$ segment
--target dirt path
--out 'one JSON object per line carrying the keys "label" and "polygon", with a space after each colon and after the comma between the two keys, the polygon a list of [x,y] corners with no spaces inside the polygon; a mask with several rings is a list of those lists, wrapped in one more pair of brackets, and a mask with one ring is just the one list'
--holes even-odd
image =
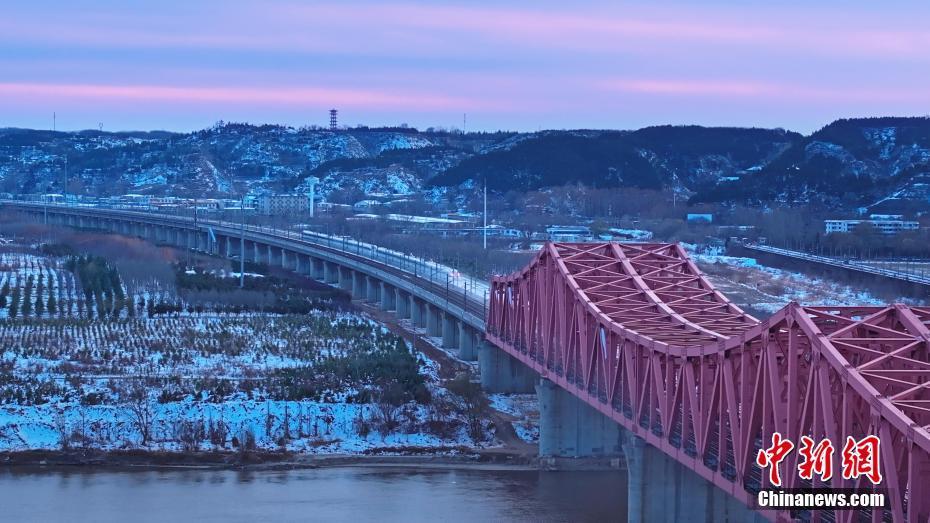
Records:
{"label": "dirt path", "polygon": [[[382,311],[376,306],[361,301],[353,301],[354,305],[395,333],[399,335],[412,344],[415,349],[423,353],[439,365],[438,374],[443,380],[452,379],[458,374],[462,372],[474,373],[476,369],[474,365],[458,359],[447,352],[431,343],[430,339],[411,331],[408,325],[401,323],[393,313]],[[518,436],[512,424],[516,419],[510,414],[489,408],[488,418],[494,423],[496,435],[503,445],[502,447],[482,450],[481,454],[492,454],[524,458],[535,458],[538,454],[538,445],[526,442]]]}

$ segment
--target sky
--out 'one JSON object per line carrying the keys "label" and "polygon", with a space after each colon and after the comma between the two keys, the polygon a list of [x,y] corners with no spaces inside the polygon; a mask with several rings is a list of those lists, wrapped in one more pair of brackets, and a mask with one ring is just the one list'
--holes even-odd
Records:
{"label": "sky", "polygon": [[338,108],[342,125],[407,125],[475,130],[518,130],[595,128],[631,129],[658,124],[683,124],[779,127],[809,133],[838,118],[889,115],[927,115],[930,109],[930,2],[709,0],[684,2],[446,1],[308,2],[269,0],[50,1],[5,2],[0,19],[0,127],[53,128],[60,130],[196,130],[224,121],[328,126],[328,109]]}

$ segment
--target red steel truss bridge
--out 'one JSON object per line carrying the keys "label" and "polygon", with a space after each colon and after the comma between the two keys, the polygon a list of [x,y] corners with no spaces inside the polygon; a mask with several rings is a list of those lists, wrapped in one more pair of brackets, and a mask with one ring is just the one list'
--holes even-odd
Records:
{"label": "red steel truss bridge", "polygon": [[[798,452],[792,452],[782,465],[783,488],[818,487],[876,488],[891,498],[888,508],[807,514],[812,520],[928,521],[930,505],[930,309],[897,304],[889,306],[801,306],[793,302],[763,322],[749,315],[719,294],[678,244],[549,243],[523,271],[493,279],[486,329],[489,341],[693,472],[751,507],[760,489],[769,488],[768,477],[754,462],[759,448],[768,447],[776,430],[797,444],[804,434],[818,441],[825,437],[841,448],[847,436],[879,435],[882,484],[873,487],[868,479],[843,480],[839,449],[834,454],[834,476],[827,484],[803,482],[797,473]],[[774,521],[797,517],[784,511],[764,514]]]}

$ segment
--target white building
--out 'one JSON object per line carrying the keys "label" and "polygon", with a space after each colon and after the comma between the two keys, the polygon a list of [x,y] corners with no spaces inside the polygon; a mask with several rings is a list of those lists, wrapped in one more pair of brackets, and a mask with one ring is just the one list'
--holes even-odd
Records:
{"label": "white building", "polygon": [[295,194],[265,194],[258,197],[257,206],[258,212],[267,215],[284,215],[305,213],[310,211],[311,201],[307,195]]}
{"label": "white building", "polygon": [[919,222],[915,221],[902,220],[903,216],[897,215],[871,215],[869,220],[825,220],[825,231],[827,234],[834,233],[847,233],[851,232],[859,225],[863,223],[871,224],[878,232],[885,234],[896,234],[903,231],[914,231],[919,230]]}

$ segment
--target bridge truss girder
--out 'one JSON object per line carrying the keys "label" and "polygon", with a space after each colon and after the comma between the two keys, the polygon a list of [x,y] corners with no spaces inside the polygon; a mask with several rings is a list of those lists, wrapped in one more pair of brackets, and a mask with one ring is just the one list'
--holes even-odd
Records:
{"label": "bridge truss girder", "polygon": [[[548,244],[523,271],[493,279],[486,334],[490,341],[695,472],[749,505],[758,490],[769,486],[767,476],[754,464],[755,456],[777,430],[797,444],[801,435],[829,439],[840,447],[847,436],[879,435],[882,442],[880,461],[890,507],[871,515],[901,521],[926,521],[930,513],[930,432],[930,309],[900,305],[884,307],[803,307],[793,302],[762,323],[739,309],[713,288],[678,244],[672,244]],[[834,476],[825,486],[833,487],[872,487],[868,480],[851,481],[842,479],[839,448],[834,454]],[[781,470],[787,488],[805,487],[797,475],[798,452],[793,452]],[[836,511],[837,521],[852,521],[857,511]],[[770,519],[789,519],[788,513],[769,513]]]}

